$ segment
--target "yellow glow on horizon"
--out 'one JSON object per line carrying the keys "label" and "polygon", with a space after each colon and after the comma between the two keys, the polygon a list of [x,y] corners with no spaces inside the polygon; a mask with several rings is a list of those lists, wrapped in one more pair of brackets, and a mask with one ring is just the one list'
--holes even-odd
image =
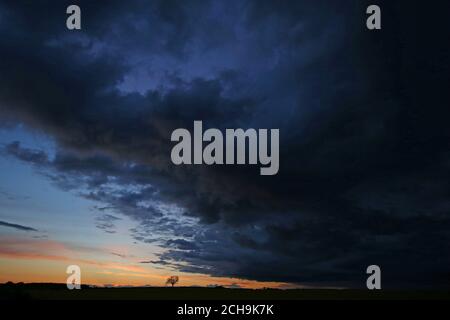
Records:
{"label": "yellow glow on horizon", "polygon": [[[79,263],[82,271],[82,284],[102,286],[106,285],[119,286],[164,286],[166,278],[173,274],[179,275],[180,279],[179,286],[206,286],[210,285],[231,286],[236,285],[243,288],[250,288],[254,289],[267,287],[276,288],[286,288],[291,286],[287,283],[275,282],[263,282],[233,278],[221,277],[215,277],[203,274],[194,274],[157,269],[148,267],[143,270],[138,266],[127,266],[111,264],[97,265],[90,265]],[[0,256],[0,282],[3,283],[8,281],[17,282],[33,283],[40,282],[65,283],[68,275],[65,273],[68,263],[64,261],[60,261],[40,259],[30,259],[26,258],[16,259],[6,258]],[[70,263],[77,264],[77,260]]]}
{"label": "yellow glow on horizon", "polygon": [[133,261],[125,259],[115,260],[111,254],[98,254],[95,260],[89,252],[77,252],[68,246],[55,241],[44,240],[16,239],[0,237],[0,284],[8,281],[17,282],[40,282],[65,283],[68,276],[65,269],[72,264],[79,265],[82,271],[81,278],[83,284],[102,286],[106,285],[119,286],[164,286],[168,276],[176,274],[180,277],[179,286],[208,286],[212,285],[241,287],[242,288],[284,288],[299,287],[292,284],[279,282],[264,282],[226,277],[215,277],[205,274],[178,272],[172,270],[154,266],[150,264],[142,264],[133,259]]}

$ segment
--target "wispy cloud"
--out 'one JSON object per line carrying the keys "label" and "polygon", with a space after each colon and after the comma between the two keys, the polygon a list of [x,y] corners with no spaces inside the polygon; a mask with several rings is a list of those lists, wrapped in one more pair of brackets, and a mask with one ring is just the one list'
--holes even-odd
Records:
{"label": "wispy cloud", "polygon": [[13,228],[18,230],[27,231],[38,231],[37,229],[30,227],[18,224],[10,223],[4,221],[0,221],[0,226],[8,227]]}
{"label": "wispy cloud", "polygon": [[96,227],[101,230],[108,233],[116,233],[115,227],[116,229],[114,222],[120,220],[122,219],[109,214],[103,214],[95,219]]}
{"label": "wispy cloud", "polygon": [[111,254],[122,258],[126,258],[127,256],[124,254],[117,253],[113,252],[111,252]]}

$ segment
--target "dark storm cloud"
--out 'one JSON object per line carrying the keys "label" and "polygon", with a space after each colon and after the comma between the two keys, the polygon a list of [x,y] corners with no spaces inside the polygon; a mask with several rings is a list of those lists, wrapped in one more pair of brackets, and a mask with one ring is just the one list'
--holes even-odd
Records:
{"label": "dark storm cloud", "polygon": [[47,163],[48,159],[46,153],[40,150],[25,149],[20,147],[20,143],[19,141],[15,141],[6,146],[5,151],[9,154],[13,155],[19,159],[23,161],[25,161],[40,165]]}
{"label": "dark storm cloud", "polygon": [[194,250],[198,249],[198,248],[194,242],[187,241],[183,239],[176,239],[174,240],[168,240],[166,244],[169,247],[173,247],[177,249],[184,250]]}
{"label": "dark storm cloud", "polygon": [[37,229],[30,227],[17,224],[10,223],[2,221],[0,221],[0,226],[2,226],[12,228],[19,230],[26,231],[38,231]]}
{"label": "dark storm cloud", "polygon": [[[59,145],[54,158],[43,151],[25,148],[15,141],[3,148],[5,153],[35,165],[58,186],[111,207],[114,213],[127,215],[140,223],[130,231],[135,240],[159,245],[166,249],[153,263],[170,266],[178,270],[252,279],[329,285],[364,286],[365,268],[372,263],[382,266],[384,286],[448,285],[450,225],[448,98],[449,50],[432,30],[448,30],[443,18],[419,27],[409,23],[418,13],[438,15],[446,10],[427,11],[410,4],[383,3],[383,31],[368,33],[364,23],[365,2],[353,1],[345,4],[321,1],[196,2],[146,1],[113,2],[107,4],[83,2],[83,31],[72,33],[64,29],[64,3],[56,6],[18,1],[1,5],[0,29],[15,32],[5,32],[0,47],[0,114],[3,124],[25,123],[29,128],[46,131]],[[170,133],[177,127],[191,128],[193,120],[202,120],[206,127],[280,128],[280,173],[271,177],[260,176],[254,167],[174,167],[170,161]]]}

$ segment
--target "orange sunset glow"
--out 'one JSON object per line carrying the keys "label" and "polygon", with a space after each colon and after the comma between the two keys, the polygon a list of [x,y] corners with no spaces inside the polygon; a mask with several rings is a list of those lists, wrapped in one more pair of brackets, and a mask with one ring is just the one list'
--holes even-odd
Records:
{"label": "orange sunset glow", "polygon": [[[82,271],[82,283],[91,285],[102,286],[163,286],[166,280],[173,272],[152,267],[147,264],[139,263],[135,258],[128,261],[118,261],[106,250],[83,248],[77,250],[59,242],[44,240],[32,240],[24,238],[2,237],[0,239],[0,283],[8,281],[34,283],[40,282],[55,283],[65,283],[67,276],[65,272],[68,265],[74,264],[80,266]],[[250,288],[254,289],[267,287],[276,288],[293,288],[294,286],[280,282],[264,282],[225,277],[214,277],[203,274],[193,274],[177,272],[181,280],[179,286],[216,286]],[[97,256],[97,260],[91,260],[89,256],[94,251]]]}

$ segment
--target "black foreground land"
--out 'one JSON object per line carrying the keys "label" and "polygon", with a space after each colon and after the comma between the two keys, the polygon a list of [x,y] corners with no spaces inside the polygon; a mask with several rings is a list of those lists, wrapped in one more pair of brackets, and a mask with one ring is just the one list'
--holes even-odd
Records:
{"label": "black foreground land", "polygon": [[418,291],[412,290],[405,291],[389,290],[370,291],[366,290],[340,289],[291,289],[287,290],[271,289],[231,289],[219,287],[215,288],[193,287],[170,287],[94,288],[87,286],[82,286],[81,290],[68,290],[65,284],[1,284],[0,289],[0,300],[127,300],[450,300],[450,290],[443,290],[439,291],[431,290]]}

